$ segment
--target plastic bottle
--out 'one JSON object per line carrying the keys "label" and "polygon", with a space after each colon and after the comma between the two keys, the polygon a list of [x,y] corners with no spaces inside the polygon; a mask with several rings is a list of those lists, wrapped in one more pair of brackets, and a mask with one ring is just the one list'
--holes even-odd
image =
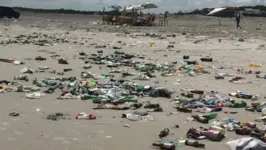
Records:
{"label": "plastic bottle", "polygon": [[14,77],[14,80],[23,80],[28,81],[28,77],[25,75],[22,75]]}
{"label": "plastic bottle", "polygon": [[115,67],[119,67],[120,64],[116,63],[110,63],[112,64],[108,64],[107,67],[111,68]]}
{"label": "plastic bottle", "polygon": [[229,123],[227,126],[227,131],[234,131],[235,127],[234,129],[234,124],[233,123]]}
{"label": "plastic bottle", "polygon": [[196,94],[204,94],[204,91],[198,90],[190,90],[191,93]]}
{"label": "plastic bottle", "polygon": [[244,109],[247,111],[255,112],[253,111],[255,111],[255,107],[248,106]]}
{"label": "plastic bottle", "polygon": [[[213,111],[210,112],[219,112],[223,110],[222,107],[217,107],[211,110]],[[223,103],[218,103],[221,104]],[[221,106],[221,105],[220,104],[220,106]]]}
{"label": "plastic bottle", "polygon": [[215,74],[215,78],[216,80],[223,79],[224,79],[224,76],[222,75],[217,74],[216,76]]}
{"label": "plastic bottle", "polygon": [[153,109],[148,109],[147,112],[163,112],[163,109],[161,108],[151,108]]}
{"label": "plastic bottle", "polygon": [[214,141],[220,141],[224,138],[224,134],[223,136],[219,131],[212,130],[208,130],[206,131],[202,131],[203,136],[206,136],[209,140]]}
{"label": "plastic bottle", "polygon": [[194,95],[190,93],[181,93],[182,96],[189,98],[193,98]]}
{"label": "plastic bottle", "polygon": [[188,101],[187,99],[183,98],[175,97],[177,98],[173,99],[173,101],[181,103],[184,103]]}
{"label": "plastic bottle", "polygon": [[264,117],[259,117],[254,121],[261,121],[266,122],[266,116],[262,116]]}
{"label": "plastic bottle", "polygon": [[217,108],[221,108],[225,106],[224,103],[219,102],[215,104]]}
{"label": "plastic bottle", "polygon": [[224,128],[217,126],[211,126],[210,129],[211,130],[219,131],[223,136],[225,133],[225,132]]}
{"label": "plastic bottle", "polygon": [[249,122],[241,122],[242,127],[243,126],[246,126],[250,128],[256,128],[256,124],[252,122],[248,121]]}
{"label": "plastic bottle", "polygon": [[260,105],[260,102],[259,101],[255,101],[250,104],[254,107],[256,107]]}
{"label": "plastic bottle", "polygon": [[185,141],[185,145],[190,146],[192,146],[198,148],[205,148],[205,144],[202,144],[195,140],[190,139]]}
{"label": "plastic bottle", "polygon": [[150,47],[151,47],[155,45],[155,42],[151,42],[149,43]]}
{"label": "plastic bottle", "polygon": [[159,137],[162,138],[168,136],[170,131],[168,128],[163,129],[165,130],[160,131]]}
{"label": "plastic bottle", "polygon": [[237,128],[236,130],[235,128],[235,133],[239,135],[250,135],[251,131],[251,129],[245,128]]}
{"label": "plastic bottle", "polygon": [[[260,106],[258,106],[255,108],[257,112],[262,112],[262,107]],[[263,114],[262,113],[262,115],[263,115]]]}
{"label": "plastic bottle", "polygon": [[[112,83],[105,83],[107,84],[103,84],[102,87],[107,89],[111,89],[114,88],[114,84]],[[93,87],[97,86],[95,85],[96,86],[91,86]]]}
{"label": "plastic bottle", "polygon": [[202,66],[198,66],[196,70],[197,73],[200,73],[203,69],[204,71],[204,67]]}
{"label": "plastic bottle", "polygon": [[192,111],[193,110],[185,107],[177,107],[177,110],[181,112],[187,113],[191,113]]}
{"label": "plastic bottle", "polygon": [[266,116],[266,108],[263,108],[261,112],[262,112],[262,116]]}
{"label": "plastic bottle", "polygon": [[236,124],[240,124],[240,122],[233,119],[228,118],[224,118],[223,121],[225,124],[231,123]]}
{"label": "plastic bottle", "polygon": [[94,115],[90,114],[89,114],[82,112],[83,113],[79,113],[76,117],[76,119],[90,120],[95,120],[96,118]]}
{"label": "plastic bottle", "polygon": [[265,139],[265,135],[261,134],[263,133],[256,132],[252,131],[254,132],[251,132],[250,136],[261,140],[264,141]]}
{"label": "plastic bottle", "polygon": [[247,66],[252,67],[261,67],[261,65],[259,64],[251,64],[251,63]]}
{"label": "plastic bottle", "polygon": [[160,108],[161,107],[159,103],[156,104],[152,104],[149,102],[145,104],[144,107],[144,108],[149,109],[156,108]]}
{"label": "plastic bottle", "polygon": [[193,118],[199,122],[206,124],[210,123],[209,122],[209,119],[202,116],[196,115],[192,115],[192,119]]}

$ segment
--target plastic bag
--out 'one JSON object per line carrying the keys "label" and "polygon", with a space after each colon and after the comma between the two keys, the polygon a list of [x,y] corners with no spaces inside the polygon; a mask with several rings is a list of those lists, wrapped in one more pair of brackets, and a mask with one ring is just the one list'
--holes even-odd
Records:
{"label": "plastic bag", "polygon": [[266,148],[266,143],[264,143],[261,141],[257,139],[253,138],[243,138],[236,140],[227,142],[226,144],[228,145],[230,150],[252,150],[250,149],[259,150],[265,150]]}

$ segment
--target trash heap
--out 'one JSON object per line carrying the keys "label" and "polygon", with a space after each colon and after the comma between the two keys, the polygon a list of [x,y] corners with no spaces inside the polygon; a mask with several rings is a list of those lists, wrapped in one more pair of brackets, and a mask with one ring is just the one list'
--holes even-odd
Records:
{"label": "trash heap", "polygon": [[8,39],[3,41],[0,41],[0,45],[17,44],[15,43],[26,44],[32,44],[40,46],[51,46],[55,44],[67,43],[71,43],[70,42],[66,37],[66,36],[62,34],[63,35],[57,35],[57,34],[50,36],[46,34],[38,33],[37,34],[36,32],[31,35],[20,35],[13,38]]}
{"label": "trash heap", "polygon": [[[198,140],[222,141],[226,136],[226,131],[230,132],[234,132],[239,135],[248,135],[266,143],[266,130],[265,126],[259,127],[255,123],[248,121],[239,121],[229,118],[225,118],[221,121],[211,121],[216,119],[219,112],[223,111],[225,107],[232,108],[244,108],[248,111],[253,111],[262,112],[262,117],[257,118],[256,121],[261,121],[266,122],[266,102],[262,103],[258,101],[260,95],[254,94],[249,94],[241,91],[231,92],[224,98],[217,94],[219,92],[211,91],[206,93],[202,90],[188,89],[181,89],[181,95],[173,98],[174,91],[163,87],[144,85],[136,82],[140,80],[149,80],[159,74],[164,77],[171,76],[175,76],[179,74],[185,74],[192,76],[203,74],[211,74],[207,70],[196,61],[188,60],[190,56],[184,56],[180,63],[176,62],[161,64],[155,64],[143,61],[144,57],[125,53],[120,51],[114,51],[114,53],[107,55],[103,55],[103,50],[98,50],[97,52],[90,55],[83,52],[79,52],[79,59],[84,61],[84,71],[81,72],[79,77],[64,77],[60,76],[54,77],[36,78],[32,81],[33,86],[25,86],[18,83],[4,80],[0,82],[0,93],[11,92],[27,92],[26,97],[30,99],[38,99],[48,94],[52,94],[59,90],[61,93],[58,97],[59,100],[78,100],[91,101],[96,105],[93,109],[134,110],[134,112],[121,114],[122,118],[132,121],[153,121],[154,119],[149,112],[163,112],[163,109],[159,103],[153,103],[149,101],[143,102],[138,101],[144,97],[150,97],[152,98],[159,97],[171,99],[177,112],[188,113],[194,112],[198,114],[191,114],[191,117],[187,118],[188,121],[196,121],[205,125],[211,124],[209,128],[200,126],[191,128],[186,133],[187,140],[175,142],[160,142],[151,144],[155,147],[168,150],[174,150],[182,144],[195,147],[204,148],[205,144],[200,143]],[[39,70],[34,72],[30,67],[26,67],[21,70],[21,75],[14,77],[14,81],[21,80],[28,82],[29,80],[26,74],[40,73],[50,69],[46,66],[38,67]],[[55,121],[62,119],[69,119],[68,115],[61,113],[55,113],[47,115],[47,119]],[[89,70],[96,65],[99,67],[107,67],[111,71],[99,75]],[[76,116],[77,119],[93,120],[97,118],[94,115],[83,112]],[[169,135],[170,129],[166,128],[159,133],[159,138],[163,138]],[[226,77],[232,77],[230,74],[215,74],[215,79],[223,79]],[[203,62],[213,62],[212,57],[204,57],[200,59]],[[64,65],[69,64],[67,60],[60,58],[57,63]],[[36,56],[35,61],[45,61],[46,57]],[[229,81],[235,82],[243,78],[235,77]],[[61,75],[65,74],[52,70],[51,73]],[[64,68],[63,72],[73,71],[71,68]],[[250,107],[245,100],[253,101]],[[237,111],[224,112],[236,115]],[[14,61],[2,59],[5,62],[11,63]],[[244,99],[238,102],[231,98]],[[137,110],[143,107],[144,111]],[[98,48],[104,48],[104,46],[98,46]],[[113,49],[119,49],[119,47],[113,47]],[[125,127],[130,127],[130,125],[125,125]],[[176,129],[180,126],[176,124]],[[19,40],[24,37],[18,37]],[[130,69],[135,71],[128,71]]]}

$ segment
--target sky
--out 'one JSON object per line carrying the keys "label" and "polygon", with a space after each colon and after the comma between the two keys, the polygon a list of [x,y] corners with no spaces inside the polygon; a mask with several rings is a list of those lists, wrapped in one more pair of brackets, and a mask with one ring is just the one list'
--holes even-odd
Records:
{"label": "sky", "polygon": [[[23,7],[36,8],[55,9],[60,8],[80,10],[102,10],[104,6],[107,7],[116,4],[122,6],[122,7],[132,5],[138,5],[147,2],[147,0],[0,0],[0,5],[7,6],[19,6]],[[163,12],[167,10],[171,12],[185,11],[189,11],[191,10],[204,8],[208,7],[209,8],[225,6],[237,6],[250,5],[266,5],[266,0],[148,0],[149,3],[150,2],[154,3],[160,7],[157,9],[150,10],[150,11],[159,12]]]}

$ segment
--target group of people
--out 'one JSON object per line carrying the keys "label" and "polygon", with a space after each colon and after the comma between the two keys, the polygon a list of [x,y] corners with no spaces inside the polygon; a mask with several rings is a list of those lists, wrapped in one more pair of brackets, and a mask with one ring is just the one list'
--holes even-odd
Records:
{"label": "group of people", "polygon": [[149,14],[149,20],[153,22],[154,24],[156,17],[157,16],[153,13],[154,14]]}
{"label": "group of people", "polygon": [[[236,14],[235,20],[237,29],[242,29],[241,25],[240,27],[241,13],[240,12]],[[156,19],[156,15],[154,13],[150,14],[149,12],[148,17],[149,15],[148,20],[149,20],[153,23],[154,23]],[[113,14],[111,18],[113,18],[115,16],[117,18],[119,12],[116,12],[116,14]],[[164,15],[164,19],[166,19],[168,14],[167,10]],[[142,17],[144,16],[143,12],[141,10],[139,15]]]}

